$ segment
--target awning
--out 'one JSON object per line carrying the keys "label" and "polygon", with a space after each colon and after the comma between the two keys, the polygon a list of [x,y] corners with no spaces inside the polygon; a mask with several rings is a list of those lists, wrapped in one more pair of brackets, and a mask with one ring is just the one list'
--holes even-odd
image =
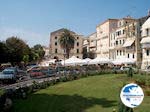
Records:
{"label": "awning", "polygon": [[141,44],[150,43],[150,37],[145,37],[147,38],[142,38],[141,43],[140,41]]}
{"label": "awning", "polygon": [[126,39],[125,43],[124,43],[123,47],[128,47],[132,45],[134,43],[135,39],[136,38],[132,39]]}

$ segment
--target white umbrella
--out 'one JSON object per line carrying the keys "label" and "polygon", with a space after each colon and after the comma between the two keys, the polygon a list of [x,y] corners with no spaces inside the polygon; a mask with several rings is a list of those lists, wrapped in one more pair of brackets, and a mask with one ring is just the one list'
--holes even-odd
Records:
{"label": "white umbrella", "polygon": [[134,64],[136,62],[134,61],[136,60],[127,58],[123,58],[121,59],[117,59],[111,62],[115,65],[128,64]]}
{"label": "white umbrella", "polygon": [[88,65],[86,64],[90,63],[88,62],[92,60],[89,58],[84,59],[82,60],[84,65]]}
{"label": "white umbrella", "polygon": [[48,64],[55,64],[56,59],[52,59],[46,62],[50,63]]}
{"label": "white umbrella", "polygon": [[96,58],[90,61],[89,60],[89,64],[106,64],[111,63],[110,59],[106,58],[104,58],[96,57]]}
{"label": "white umbrella", "polygon": [[72,56],[72,57],[66,60],[64,60],[61,62],[63,66],[64,65],[69,65],[67,66],[72,65],[82,65],[83,64],[83,60],[75,57],[76,56]]}

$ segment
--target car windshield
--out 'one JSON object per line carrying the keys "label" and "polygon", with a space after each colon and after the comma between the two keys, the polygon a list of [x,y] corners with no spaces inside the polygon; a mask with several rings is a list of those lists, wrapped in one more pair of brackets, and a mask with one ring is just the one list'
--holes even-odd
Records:
{"label": "car windshield", "polygon": [[13,74],[15,72],[11,70],[5,70],[4,69],[3,74]]}

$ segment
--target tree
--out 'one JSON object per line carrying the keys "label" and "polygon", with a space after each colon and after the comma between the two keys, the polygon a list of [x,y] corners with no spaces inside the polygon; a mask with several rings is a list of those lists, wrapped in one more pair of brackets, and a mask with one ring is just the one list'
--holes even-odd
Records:
{"label": "tree", "polygon": [[25,64],[26,65],[29,61],[29,54],[28,56],[27,54],[23,56],[23,60]]}
{"label": "tree", "polygon": [[45,54],[45,52],[43,48],[40,44],[36,44],[38,45],[33,46],[33,48],[31,48],[31,54],[33,61],[38,61],[42,60]]}
{"label": "tree", "polygon": [[3,63],[8,62],[7,56],[8,54],[8,50],[6,44],[4,42],[0,42],[0,63]]}
{"label": "tree", "polygon": [[17,63],[21,62],[23,60],[23,56],[28,54],[29,52],[29,48],[27,44],[21,39],[17,37],[11,37],[6,40],[6,44],[8,51],[8,57],[9,63],[10,61],[13,65],[15,62]]}
{"label": "tree", "polygon": [[64,49],[64,53],[66,53],[66,57],[69,58],[70,53],[71,49],[75,48],[74,47],[75,41],[76,40],[72,33],[70,33],[72,32],[67,29],[64,29],[63,34],[62,32],[60,39],[59,37],[59,42],[62,49]]}

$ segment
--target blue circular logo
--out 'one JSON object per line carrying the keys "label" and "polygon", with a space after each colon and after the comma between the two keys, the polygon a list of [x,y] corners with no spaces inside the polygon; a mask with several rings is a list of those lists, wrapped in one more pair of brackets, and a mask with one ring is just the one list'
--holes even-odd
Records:
{"label": "blue circular logo", "polygon": [[136,84],[132,83],[130,84],[128,84],[123,87],[121,91],[120,96],[122,103],[128,107],[133,108],[137,107],[138,106],[142,103],[144,96],[144,94],[142,88]]}

